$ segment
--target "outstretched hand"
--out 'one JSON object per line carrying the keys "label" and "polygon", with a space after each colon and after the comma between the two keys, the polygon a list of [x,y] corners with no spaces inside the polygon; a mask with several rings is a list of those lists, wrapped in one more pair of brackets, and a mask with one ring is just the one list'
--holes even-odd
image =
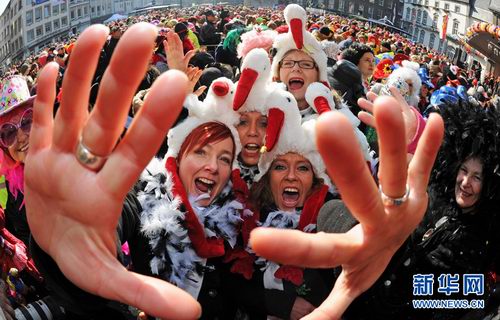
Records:
{"label": "outstretched hand", "polygon": [[195,50],[191,50],[184,54],[182,42],[178,34],[173,31],[169,31],[166,36],[166,40],[164,40],[164,46],[167,58],[167,63],[170,70],[178,70],[187,73],[188,69],[189,62],[196,52]]}
{"label": "outstretched hand", "polygon": [[405,123],[399,102],[394,98],[385,96],[376,98],[373,107],[373,119],[379,136],[380,158],[379,177],[382,191],[389,197],[398,198],[405,194],[407,184],[410,190],[409,199],[399,206],[384,204],[378,188],[370,174],[360,150],[352,147],[357,141],[349,121],[339,113],[334,111],[320,116],[317,125],[317,144],[330,176],[341,194],[343,200],[351,212],[360,223],[344,234],[328,234],[324,233],[310,234],[296,231],[258,228],[251,233],[251,245],[257,254],[271,260],[284,264],[320,268],[342,267],[342,271],[330,295],[323,304],[303,319],[339,319],[353,300],[372,285],[380,276],[396,251],[404,242],[421,220],[427,207],[428,196],[426,191],[432,167],[443,136],[443,123],[440,116],[433,114],[429,119],[415,154],[408,167],[406,155]]}
{"label": "outstretched hand", "polygon": [[[396,100],[398,104],[397,108],[401,111],[404,121],[405,125],[407,142],[409,143],[415,135],[417,128],[417,118],[413,111],[399,91],[396,87],[390,87],[389,90],[391,94]],[[370,91],[367,95],[367,99],[361,98],[358,100],[358,104],[361,108],[365,110],[358,113],[358,117],[361,121],[367,125],[376,129],[376,123],[373,114],[373,109],[374,105],[373,102],[377,99],[378,95],[375,93]]]}
{"label": "outstretched hand", "polygon": [[[160,76],[153,85],[133,123],[121,141],[116,143],[122,133],[131,100],[146,71],[156,36],[155,28],[145,22],[131,27],[120,40],[108,68],[103,77],[94,110],[89,114],[87,110],[91,82],[98,60],[101,49],[108,35],[108,28],[98,25],[89,27],[80,36],[72,54],[71,60],[63,81],[61,106],[54,120],[52,116],[58,66],[54,63],[48,64],[41,73],[38,84],[38,93],[34,106],[34,120],[30,137],[30,148],[25,167],[25,196],[28,219],[33,236],[40,247],[54,259],[65,276],[79,287],[94,294],[135,306],[157,317],[179,319],[194,319],[200,315],[200,306],[189,294],[166,282],[127,271],[116,258],[116,229],[125,197],[143,169],[154,155],[181,109],[187,87],[186,76],[177,71],[170,71]],[[102,168],[93,171],[82,165],[75,156],[75,150],[80,140],[95,154],[105,156],[106,160]]]}

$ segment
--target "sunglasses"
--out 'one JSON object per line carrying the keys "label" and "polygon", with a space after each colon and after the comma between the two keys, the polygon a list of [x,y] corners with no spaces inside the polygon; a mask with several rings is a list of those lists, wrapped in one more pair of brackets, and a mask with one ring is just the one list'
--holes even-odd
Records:
{"label": "sunglasses", "polygon": [[11,146],[16,142],[17,138],[17,133],[20,128],[25,134],[29,134],[32,125],[33,119],[33,109],[27,109],[23,114],[18,124],[16,124],[9,122],[4,123],[0,127],[0,142],[5,148],[9,148]]}

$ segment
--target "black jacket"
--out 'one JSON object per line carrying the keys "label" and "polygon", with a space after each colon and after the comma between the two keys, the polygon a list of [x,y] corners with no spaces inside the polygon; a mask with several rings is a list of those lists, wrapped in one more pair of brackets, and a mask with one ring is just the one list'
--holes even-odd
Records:
{"label": "black jacket", "polygon": [[[484,211],[473,215],[460,213],[455,204],[437,199],[432,199],[424,220],[394,256],[383,274],[372,287],[358,298],[348,309],[345,315],[346,320],[354,319],[359,320],[369,319],[448,320],[460,319],[470,311],[466,309],[431,309],[421,310],[413,308],[412,299],[488,299],[488,272],[499,268],[499,240],[498,233],[499,223],[495,212]],[[485,296],[472,295],[468,296],[462,296],[463,282],[463,274],[485,274]],[[413,277],[417,274],[434,274],[433,296],[413,296]],[[437,292],[438,284],[438,279],[441,274],[460,274],[460,292],[448,296]]]}
{"label": "black jacket", "polygon": [[[115,301],[110,301],[86,292],[77,287],[65,278],[52,258],[43,251],[33,240],[31,247],[35,261],[46,281],[52,297],[60,305],[71,315],[71,319],[134,319],[126,306]],[[219,258],[209,258],[207,262],[204,271],[203,283],[198,298],[203,310],[202,319],[234,319],[236,308],[233,297],[236,293],[231,291],[230,277],[225,276],[229,273],[229,267]],[[124,261],[121,251],[121,243],[128,242],[132,259],[133,271],[144,275],[153,276],[149,264],[153,256],[147,239],[140,230],[140,216],[142,209],[140,203],[132,192],[126,197],[117,229],[118,239],[117,247],[118,259]]]}
{"label": "black jacket", "polygon": [[[218,34],[215,26],[213,23],[206,21],[201,28],[200,33],[200,43],[203,45],[214,45],[212,46],[218,45],[221,40],[220,34]],[[211,49],[215,51],[215,48]]]}

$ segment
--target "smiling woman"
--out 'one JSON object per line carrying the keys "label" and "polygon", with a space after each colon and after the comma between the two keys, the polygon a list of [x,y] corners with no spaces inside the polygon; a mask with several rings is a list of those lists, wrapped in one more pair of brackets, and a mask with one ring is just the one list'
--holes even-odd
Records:
{"label": "smiling woman", "polygon": [[30,97],[28,87],[24,78],[20,76],[13,76],[3,79],[1,84],[0,107],[0,175],[5,175],[5,180],[8,196],[4,214],[0,214],[0,224],[14,236],[1,235],[2,241],[7,242],[1,246],[8,249],[10,241],[16,244],[10,255],[7,250],[2,249],[3,271],[8,270],[13,267],[19,270],[24,281],[31,281],[31,277],[37,280],[35,287],[39,287],[40,276],[27,252],[30,236],[30,229],[27,221],[24,203],[24,162],[28,153],[30,132],[33,119],[33,105],[34,97]]}
{"label": "smiling woman", "polygon": [[0,146],[2,150],[3,158],[1,162],[0,173],[6,176],[6,183],[8,188],[9,194],[6,210],[7,227],[19,238],[27,244],[29,237],[29,230],[25,214],[25,210],[21,208],[24,201],[24,163],[29,147],[29,138],[33,116],[33,105],[34,97],[30,97],[27,84],[23,77],[19,76],[13,76],[2,80],[2,90],[0,104]]}

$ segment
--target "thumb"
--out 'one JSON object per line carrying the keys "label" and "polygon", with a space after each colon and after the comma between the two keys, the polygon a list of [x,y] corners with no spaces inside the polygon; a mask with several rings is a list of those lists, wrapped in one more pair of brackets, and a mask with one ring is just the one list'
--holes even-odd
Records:
{"label": "thumb", "polygon": [[205,85],[201,86],[194,92],[195,95],[199,97],[207,88],[207,86],[203,86]]}

